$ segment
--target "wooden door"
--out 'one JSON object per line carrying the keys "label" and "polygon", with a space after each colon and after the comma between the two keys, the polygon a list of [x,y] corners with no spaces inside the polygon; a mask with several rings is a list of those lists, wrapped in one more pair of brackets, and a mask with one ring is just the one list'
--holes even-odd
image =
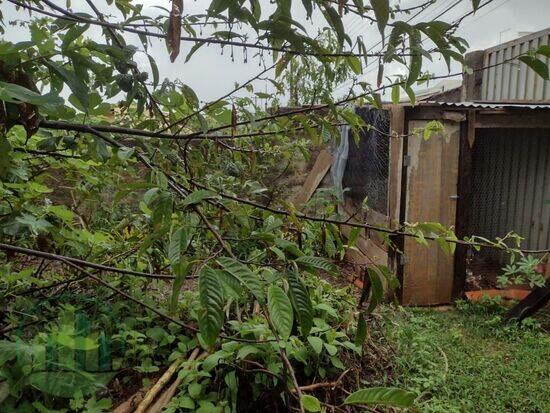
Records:
{"label": "wooden door", "polygon": [[[455,225],[460,132],[460,123],[444,122],[445,132],[432,135],[426,142],[421,136],[409,136],[407,147],[407,178],[405,222],[439,222],[447,227]],[[412,237],[405,237],[402,294],[402,304],[407,305],[431,305],[451,302],[454,271],[454,257],[443,252],[435,242],[429,241],[429,247],[420,244]],[[428,121],[409,121],[409,131],[422,130]]]}

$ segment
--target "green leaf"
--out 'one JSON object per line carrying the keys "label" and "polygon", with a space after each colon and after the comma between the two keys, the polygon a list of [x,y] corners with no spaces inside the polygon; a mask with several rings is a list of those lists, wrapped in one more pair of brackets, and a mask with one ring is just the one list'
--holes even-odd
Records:
{"label": "green leaf", "polygon": [[157,88],[159,81],[159,71],[156,63],[152,56],[151,57],[148,53],[147,56],[151,67],[153,78],[153,88]]}
{"label": "green leaf", "polygon": [[309,343],[317,355],[318,355],[322,352],[323,346],[323,341],[321,338],[314,336],[308,336],[307,339]]}
{"label": "green leaf", "polygon": [[357,346],[361,346],[365,340],[367,336],[367,326],[363,314],[360,313],[358,318],[356,334],[355,337],[354,342]]}
{"label": "green leaf", "polygon": [[548,65],[541,60],[531,56],[525,55],[517,58],[524,63],[537,73],[541,77],[546,80],[550,80],[549,73]]}
{"label": "green leaf", "polygon": [[342,47],[345,39],[345,31],[343,23],[341,18],[337,11],[331,6],[325,5],[325,15],[327,20],[332,27],[336,32],[339,46]]}
{"label": "green leaf", "polygon": [[324,348],[326,349],[330,356],[334,356],[338,353],[338,349],[335,345],[327,343],[324,343]]}
{"label": "green leaf", "polygon": [[380,272],[376,267],[368,267],[367,271],[371,285],[369,304],[367,308],[368,313],[372,312],[377,305],[382,301],[384,294],[384,290],[382,280],[383,276]]}
{"label": "green leaf", "polygon": [[289,338],[293,324],[293,312],[291,303],[285,292],[277,285],[273,284],[268,288],[268,309],[271,320],[276,330],[284,341]]}
{"label": "green leaf", "polygon": [[550,58],[550,45],[542,45],[536,50],[536,54],[540,54],[546,57]]}
{"label": "green leaf", "polygon": [[301,328],[302,334],[307,337],[313,325],[313,311],[309,293],[305,285],[304,285],[297,272],[291,270],[288,274],[289,291],[291,300],[296,313],[297,318]]}
{"label": "green leaf", "polygon": [[473,11],[476,12],[479,7],[481,0],[471,0],[472,2]]}
{"label": "green leaf", "polygon": [[194,53],[201,47],[207,43],[195,43],[191,48],[188,54],[187,55],[184,63],[187,63],[191,58]]}
{"label": "green leaf", "polygon": [[385,28],[387,24],[389,17],[390,9],[389,0],[370,0],[371,5],[374,11],[379,31],[384,40],[384,36]]}
{"label": "green leaf", "polygon": [[416,97],[415,93],[411,87],[407,85],[402,85],[402,86],[406,93],[409,98],[411,105],[413,106],[415,105]]}
{"label": "green leaf", "polygon": [[362,67],[360,59],[356,56],[347,56],[346,59],[348,65],[355,74],[361,74],[362,72]]}
{"label": "green leaf", "polygon": [[199,100],[195,92],[192,88],[185,84],[181,86],[181,90],[183,95],[187,101],[191,106],[196,107],[198,106]]}
{"label": "green leaf", "polygon": [[423,133],[423,138],[425,141],[429,140],[433,132],[434,133],[439,133],[444,131],[444,125],[439,121],[434,120],[429,122],[428,122],[425,127]]}
{"label": "green leaf", "polygon": [[10,153],[12,149],[12,147],[5,135],[1,133],[0,138],[0,177],[2,177],[5,172],[9,169],[11,161]]}
{"label": "green leaf", "polygon": [[89,107],[88,89],[85,83],[80,80],[73,71],[69,71],[57,63],[48,61],[45,61],[45,64],[56,74],[62,79],[64,80],[83,107],[86,111]]}
{"label": "green leaf", "polygon": [[173,315],[176,311],[180,292],[187,275],[192,265],[183,257],[176,265],[172,265],[176,276],[173,283],[171,295],[169,305],[169,312]]}
{"label": "green leaf", "polygon": [[229,257],[222,257],[216,260],[223,268],[225,272],[226,272],[235,278],[251,292],[255,296],[259,303],[264,304],[265,302],[265,295],[262,283],[259,277],[251,271],[248,267],[234,259]]}
{"label": "green leaf", "polygon": [[174,230],[171,235],[167,253],[168,258],[173,269],[180,261],[182,254],[187,250],[188,246],[191,241],[191,232],[188,227],[181,226]]}
{"label": "green leaf", "polygon": [[400,101],[400,87],[399,85],[395,85],[392,87],[391,94],[391,99],[393,104],[398,104]]}
{"label": "green leaf", "polygon": [[350,395],[345,399],[344,404],[349,405],[355,405],[355,404],[372,406],[375,405],[379,405],[402,408],[412,407],[415,398],[415,394],[398,388],[382,387],[374,387],[356,391]]}
{"label": "green leaf", "polygon": [[0,81],[0,100],[12,103],[18,103],[25,102],[33,105],[53,108],[64,105],[63,99],[52,93],[42,95],[19,85]]}
{"label": "green leaf", "polygon": [[338,275],[338,267],[333,263],[326,259],[321,257],[307,256],[302,256],[295,259],[295,262],[301,267],[307,270],[311,270],[311,268],[319,269],[323,270],[332,275]]}
{"label": "green leaf", "polygon": [[302,0],[302,3],[306,11],[306,15],[308,18],[312,18],[311,17],[313,10],[312,0]]}
{"label": "green leaf", "polygon": [[217,278],[216,273],[211,267],[204,266],[199,275],[199,299],[202,307],[199,316],[199,327],[202,338],[209,347],[213,346],[222,328],[224,320],[224,311],[223,313],[224,300],[222,292],[222,288]]}
{"label": "green leaf", "polygon": [[90,374],[82,372],[52,371],[42,371],[33,373],[28,378],[29,384],[44,393],[53,396],[64,398],[72,398],[79,390],[84,395],[90,394],[105,386],[102,382],[97,381],[97,375],[95,377]]}
{"label": "green leaf", "polygon": [[90,27],[89,23],[84,25],[75,25],[70,28],[65,35],[61,47],[61,51],[66,51],[72,43],[82,35]]}
{"label": "green leaf", "polygon": [[422,58],[421,35],[419,29],[412,29],[409,36],[409,45],[411,54],[410,60],[409,75],[407,79],[406,85],[409,87],[413,85],[416,81],[420,75],[422,67]]}
{"label": "green leaf", "polygon": [[319,412],[321,411],[321,407],[320,402],[316,397],[309,395],[302,395],[302,398],[301,398],[304,409],[309,412]]}
{"label": "green leaf", "polygon": [[193,192],[186,197],[181,204],[183,206],[187,206],[196,204],[201,202],[206,199],[211,199],[217,197],[217,195],[214,191],[202,189]]}

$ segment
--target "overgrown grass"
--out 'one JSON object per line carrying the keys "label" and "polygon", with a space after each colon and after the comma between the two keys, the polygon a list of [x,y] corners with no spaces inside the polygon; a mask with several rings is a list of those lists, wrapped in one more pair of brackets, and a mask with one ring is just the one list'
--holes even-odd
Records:
{"label": "overgrown grass", "polygon": [[541,325],[540,320],[526,320],[522,326],[501,324],[498,306],[475,305],[459,303],[456,310],[442,312],[432,309],[409,309],[398,312],[389,334],[395,340],[398,352],[393,384],[415,391],[419,394],[418,403],[421,412],[550,412],[550,335]]}

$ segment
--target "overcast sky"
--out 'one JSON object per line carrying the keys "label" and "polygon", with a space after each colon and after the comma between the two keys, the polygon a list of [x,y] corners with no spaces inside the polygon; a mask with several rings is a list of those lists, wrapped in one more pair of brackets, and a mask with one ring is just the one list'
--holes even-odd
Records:
{"label": "overcast sky", "polygon": [[[235,82],[244,82],[260,71],[257,59],[249,59],[248,64],[243,64],[242,51],[235,50],[233,62],[228,48],[220,55],[220,46],[203,46],[192,58],[190,62],[184,64],[185,57],[191,46],[182,42],[182,50],[177,60],[173,64],[169,60],[164,41],[153,40],[153,46],[149,51],[155,59],[159,68],[161,77],[178,78],[195,90],[201,99],[213,99],[233,89]],[[540,30],[550,26],[550,0],[496,0],[465,20],[457,34],[465,38],[470,44],[470,50],[483,49],[517,37],[524,32],[531,32]],[[351,15],[344,18],[346,29],[353,39],[359,34],[363,35],[367,47],[376,44],[379,40],[377,28],[361,20],[358,16]],[[439,0],[411,23],[432,20],[440,13],[453,5],[458,0]],[[471,0],[463,0],[438,19],[451,22],[471,10]],[[184,14],[202,13],[209,4],[210,0],[184,0]],[[13,5],[3,1],[1,7],[5,21],[28,16],[22,11],[16,12]],[[448,73],[445,64],[438,60],[431,64],[426,64],[425,68],[440,74]],[[170,0],[142,0],[148,7],[159,6],[169,8]],[[306,27],[314,34],[322,21],[321,16],[315,15],[312,22],[307,22]],[[91,12],[83,0],[72,0],[72,10]],[[8,28],[5,38],[14,41],[21,41],[21,31]],[[138,54],[136,59],[143,70],[149,71],[148,61],[144,54]],[[425,0],[402,0],[394,3],[400,3],[403,8],[422,3]],[[272,90],[266,81],[259,81],[255,83],[256,91]],[[163,13],[154,7],[143,13],[153,16]],[[126,35],[128,41],[140,46],[136,36]],[[375,81],[376,69],[366,75],[369,81]],[[266,9],[270,7],[268,0],[259,0]],[[305,20],[303,15],[297,14],[295,19],[303,23]],[[346,91],[344,86],[335,93],[342,95]],[[100,9],[104,0],[94,2]],[[54,0],[58,5],[64,5],[64,1]],[[202,35],[206,37],[210,31],[206,30]],[[461,69],[456,65],[453,70]],[[391,68],[385,73],[391,74]]]}

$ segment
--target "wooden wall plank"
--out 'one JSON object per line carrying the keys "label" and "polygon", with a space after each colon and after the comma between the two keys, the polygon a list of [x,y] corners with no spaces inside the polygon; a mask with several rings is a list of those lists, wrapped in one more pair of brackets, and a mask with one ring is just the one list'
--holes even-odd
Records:
{"label": "wooden wall plank", "polygon": [[392,136],[390,140],[389,159],[388,212],[391,227],[396,229],[399,225],[399,221],[401,194],[402,160],[403,156],[403,140],[402,136],[405,131],[405,107],[398,105],[392,105],[389,107],[390,113],[390,133]]}
{"label": "wooden wall plank", "polygon": [[[406,222],[437,221],[446,226],[455,226],[456,200],[451,198],[457,191],[460,125],[453,122],[444,122],[448,139],[440,134],[434,135],[427,141],[415,136],[409,137],[407,152],[410,157],[410,164],[407,175]],[[427,305],[447,303],[451,301],[454,271],[453,257],[445,254],[433,241],[428,247],[418,244],[414,239],[406,237],[404,244],[405,261],[403,269],[402,304],[407,305]],[[408,130],[422,129],[427,121],[410,121]]]}

